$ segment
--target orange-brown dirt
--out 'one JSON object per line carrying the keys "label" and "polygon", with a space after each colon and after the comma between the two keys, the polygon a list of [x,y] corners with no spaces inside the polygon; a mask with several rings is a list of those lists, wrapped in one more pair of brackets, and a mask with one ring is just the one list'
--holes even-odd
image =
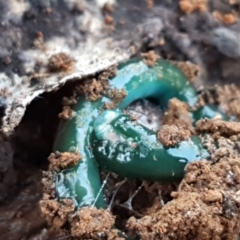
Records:
{"label": "orange-brown dirt", "polygon": [[163,121],[163,124],[170,125],[175,125],[180,127],[184,129],[193,133],[194,133],[194,129],[192,124],[193,122],[193,120],[189,113],[189,106],[185,103],[175,98],[174,98],[170,100],[168,104],[168,109],[164,113],[162,121]]}
{"label": "orange-brown dirt", "polygon": [[109,210],[97,209],[94,207],[92,208],[88,207],[84,207],[79,210],[78,209],[77,216],[73,220],[71,233],[75,236],[80,238],[91,239],[97,239],[107,237],[108,240],[113,239],[124,240],[124,238],[120,238],[118,235],[118,231],[117,229],[113,229],[113,227],[115,220],[112,214]]}
{"label": "orange-brown dirt", "polygon": [[54,152],[56,153],[51,153],[48,159],[50,163],[49,168],[51,170],[56,171],[60,171],[60,170],[65,168],[74,166],[78,164],[82,157],[78,152],[64,152],[62,153],[58,152]]}
{"label": "orange-brown dirt", "polygon": [[228,24],[233,24],[237,21],[237,17],[232,13],[229,13],[223,14],[218,11],[214,11],[213,14],[213,16],[225,24],[230,25]]}
{"label": "orange-brown dirt", "polygon": [[182,70],[183,74],[184,73],[191,83],[195,83],[194,82],[196,79],[200,74],[201,70],[199,66],[190,62],[173,61],[170,62],[172,63]]}
{"label": "orange-brown dirt", "polygon": [[182,11],[186,13],[191,13],[195,11],[206,11],[208,8],[208,0],[180,0],[179,2],[179,6]]}
{"label": "orange-brown dirt", "polygon": [[190,138],[191,134],[190,130],[186,129],[183,128],[183,127],[175,125],[163,125],[157,134],[158,139],[164,146],[168,147],[175,146],[181,142],[182,141],[187,140]]}
{"label": "orange-brown dirt", "polygon": [[70,119],[74,117],[75,116],[75,112],[69,107],[71,106],[64,106],[62,112],[58,114],[59,118],[60,118],[64,120]]}
{"label": "orange-brown dirt", "polygon": [[69,73],[71,73],[74,69],[74,62],[72,58],[66,54],[64,53],[59,53],[51,56],[48,60],[48,68],[50,72],[56,72],[63,71]]}
{"label": "orange-brown dirt", "polygon": [[97,80],[96,78],[90,78],[86,79],[80,84],[76,87],[74,95],[77,96],[79,96],[79,94],[83,94],[85,95],[87,100],[90,101],[94,101],[100,98],[104,92],[105,94],[108,89],[109,89],[108,79],[112,77],[116,74],[116,66],[112,66],[108,71],[105,71],[101,73],[97,76]]}
{"label": "orange-brown dirt", "polygon": [[144,60],[147,65],[148,66],[150,67],[155,65],[156,61],[161,57],[153,51],[150,51],[146,53],[142,53],[141,55],[144,59]]}

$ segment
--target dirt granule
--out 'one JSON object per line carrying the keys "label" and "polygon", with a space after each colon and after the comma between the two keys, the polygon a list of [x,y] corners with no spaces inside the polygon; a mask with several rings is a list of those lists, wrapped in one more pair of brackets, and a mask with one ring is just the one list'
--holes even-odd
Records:
{"label": "dirt granule", "polygon": [[197,131],[202,132],[214,133],[214,136],[218,136],[222,135],[227,136],[236,135],[240,133],[240,122],[231,122],[225,121],[218,119],[201,119],[196,123],[196,127]]}
{"label": "dirt granule", "polygon": [[42,174],[43,174],[42,181],[43,191],[43,195],[42,199],[44,200],[51,199],[55,199],[55,188],[54,184],[55,180],[55,173],[51,171],[43,171]]}
{"label": "dirt granule", "polygon": [[33,42],[33,46],[36,48],[40,48],[39,49],[43,48],[44,42],[44,36],[42,32],[40,31],[39,30],[36,34],[36,38]]}
{"label": "dirt granule", "polygon": [[[84,94],[87,100],[90,101],[95,101],[102,97],[102,96],[105,92],[106,95],[109,88],[109,78],[111,78],[115,76],[117,67],[118,66],[114,65],[107,70],[102,72],[95,78],[87,78],[83,80],[80,84],[75,85],[72,95],[67,97],[65,96],[62,101],[63,107],[62,112],[57,116],[63,120],[67,120],[72,118],[76,116],[76,112],[72,110],[70,106],[74,105],[77,103],[78,97]],[[119,91],[115,91],[115,93],[111,93],[114,101],[114,104],[120,101],[125,96],[124,91],[118,90]],[[111,107],[114,108],[115,104]],[[110,104],[109,106],[111,106],[111,102]]]}
{"label": "dirt granule", "polygon": [[114,109],[116,108],[116,104],[115,103],[111,101],[112,102],[108,102],[104,104],[103,109],[102,109],[99,111]]}
{"label": "dirt granule", "polygon": [[120,102],[127,96],[127,93],[125,89],[112,89],[110,90],[109,90],[107,94],[109,98],[113,99],[111,100],[113,101],[105,103],[103,109],[115,109]]}
{"label": "dirt granule", "polygon": [[202,91],[199,95],[199,99],[202,104],[203,105],[207,104],[211,104],[219,106],[223,111],[232,116],[234,116],[240,119],[240,110],[239,106],[240,98],[240,88],[234,84],[226,84],[226,85],[219,86],[221,85],[216,85],[210,88],[208,88]]}
{"label": "dirt granule", "polygon": [[74,62],[72,58],[66,54],[64,53],[59,53],[51,56],[48,60],[48,68],[50,72],[59,72],[63,71],[67,73],[72,73],[74,69]]}
{"label": "dirt granule", "polygon": [[175,125],[181,127],[186,130],[192,132],[190,133],[194,133],[194,129],[192,125],[193,121],[193,120],[189,113],[189,106],[185,103],[175,98],[173,98],[169,101],[168,105],[168,109],[169,110],[165,111],[162,121],[164,125]]}
{"label": "dirt granule", "polygon": [[222,107],[228,114],[236,116],[239,120],[240,118],[240,110],[239,106],[240,98],[240,88],[238,87],[234,84],[227,84],[229,85],[219,86],[218,86],[215,88],[216,90],[215,94],[212,96],[216,97],[217,101],[216,103],[219,104],[221,104]]}
{"label": "dirt granule", "polygon": [[195,11],[201,11],[199,12],[207,11],[208,7],[208,0],[180,0],[179,2],[179,6],[182,11],[186,13],[191,13]]}
{"label": "dirt granule", "polygon": [[114,10],[114,6],[110,3],[108,2],[104,4],[103,9],[102,9],[104,13],[112,13]]}
{"label": "dirt granule", "polygon": [[63,199],[61,200],[41,200],[40,202],[40,206],[42,213],[45,217],[49,225],[55,230],[61,229],[65,223],[66,224],[68,221],[71,213],[72,214],[74,212],[75,208],[75,206],[71,199]]}
{"label": "dirt granule", "polygon": [[6,88],[2,88],[0,91],[0,96],[4,97],[5,99],[8,95],[8,88],[4,87]]}
{"label": "dirt granule", "polygon": [[111,15],[107,14],[106,14],[104,19],[105,23],[105,24],[110,25],[114,23],[114,19]]}
{"label": "dirt granule", "polygon": [[127,95],[127,93],[125,89],[112,89],[108,91],[108,95],[110,99],[111,98],[114,103],[117,104],[121,102]]}
{"label": "dirt granule", "polygon": [[68,106],[64,106],[62,112],[58,115],[60,119],[65,120],[67,120],[72,118],[77,114]]}
{"label": "dirt granule", "polygon": [[102,97],[102,94],[109,88],[108,83],[107,81],[103,82],[97,81],[94,77],[93,79],[89,79],[85,81],[84,82],[80,87],[85,95],[88,101],[95,101]]}
{"label": "dirt granule", "polygon": [[171,61],[171,63],[172,63],[177,66],[177,67],[181,69],[181,70],[186,76],[191,83],[195,81],[198,76],[199,76],[201,71],[200,72],[200,67],[197,65],[188,61],[187,62],[179,61]]}
{"label": "dirt granule", "polygon": [[146,53],[142,53],[141,55],[143,58],[143,59],[147,66],[151,67],[154,66],[157,60],[161,58],[159,57],[161,56],[157,55],[154,51],[150,51]]}
{"label": "dirt granule", "polygon": [[236,23],[237,19],[237,18],[233,13],[229,13],[223,14],[218,11],[214,11],[213,14],[214,17],[225,24],[228,25]]}
{"label": "dirt granule", "polygon": [[147,8],[148,9],[152,9],[154,6],[154,1],[152,0],[146,0]]}
{"label": "dirt granule", "polygon": [[12,60],[10,57],[6,57],[6,59],[5,57],[3,61],[5,65],[7,65],[11,64]]}
{"label": "dirt granule", "polygon": [[238,0],[229,0],[229,4],[232,5],[233,5],[237,4]]}
{"label": "dirt granule", "polygon": [[174,125],[163,125],[159,131],[158,130],[157,137],[158,139],[164,146],[169,147],[175,146],[178,144],[182,141],[188,140],[190,138],[191,134],[190,130],[184,129],[183,127]]}
{"label": "dirt granule", "polygon": [[54,186],[56,176],[56,172],[52,171],[44,171],[43,174],[42,182],[43,188],[43,195],[42,199],[39,203],[40,208],[42,214],[46,220],[49,226],[51,231],[56,232],[58,232],[59,236],[59,237],[63,237],[70,234],[64,226],[68,225],[71,223],[72,217],[75,211],[75,206],[72,200],[70,199],[56,199],[55,184]]}
{"label": "dirt granule", "polygon": [[82,94],[84,94],[85,95],[87,100],[90,101],[95,101],[102,97],[102,95],[108,91],[109,89],[109,79],[115,76],[117,68],[117,67],[118,66],[114,65],[107,70],[101,73],[95,78],[90,78],[85,80],[78,85],[75,90],[75,95],[78,96]]}
{"label": "dirt granule", "polygon": [[[197,192],[201,191],[204,192],[206,189],[211,190],[215,190],[219,189],[223,192],[230,193],[234,195],[239,194],[240,186],[240,158],[235,158],[229,157],[227,156],[232,154],[229,152],[223,155],[222,155],[221,159],[214,163],[210,161],[203,160],[189,164],[186,169],[186,173],[185,177],[181,183],[180,188],[179,186],[180,191],[189,192]],[[216,158],[216,156],[212,156],[214,161]]]}
{"label": "dirt granule", "polygon": [[84,207],[80,209],[79,209],[77,213],[77,215],[73,220],[72,225],[71,232],[73,235],[82,239],[97,239],[109,237],[106,239],[124,239],[119,237],[118,236],[118,230],[111,229],[115,223],[115,219],[109,210],[98,209],[94,207]]}
{"label": "dirt granule", "polygon": [[63,169],[68,168],[74,166],[78,164],[82,157],[78,152],[64,152],[62,153],[58,152],[54,152],[56,153],[51,153],[48,159],[50,163],[49,168],[51,170],[57,171],[57,172]]}

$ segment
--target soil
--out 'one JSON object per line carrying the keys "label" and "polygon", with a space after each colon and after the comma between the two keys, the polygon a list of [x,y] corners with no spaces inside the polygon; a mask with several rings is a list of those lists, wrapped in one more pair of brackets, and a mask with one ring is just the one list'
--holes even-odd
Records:
{"label": "soil", "polygon": [[181,142],[182,141],[187,140],[190,138],[191,134],[190,130],[186,129],[185,130],[182,126],[172,125],[163,125],[157,134],[158,139],[164,146],[169,147],[175,146]]}
{"label": "soil", "polygon": [[[80,94],[85,94],[89,101],[97,99],[109,88],[107,79],[115,74],[116,65],[108,70],[98,73],[79,82],[69,82],[55,92],[45,93],[38,97],[29,105],[21,122],[10,136],[1,135],[0,162],[0,227],[2,239],[115,239],[120,238],[113,226],[134,238],[153,239],[238,239],[240,234],[240,165],[239,122],[226,122],[218,119],[210,120],[200,120],[195,128],[188,114],[188,106],[173,98],[169,103],[169,110],[159,116],[154,107],[147,105],[146,116],[148,124],[155,121],[157,128],[164,125],[161,131],[165,130],[163,137],[167,144],[173,144],[183,137],[196,133],[200,135],[205,146],[211,154],[210,160],[203,160],[187,165],[185,178],[178,184],[165,184],[135,181],[127,181],[118,176],[102,172],[102,180],[108,179],[104,191],[109,203],[108,211],[91,208],[83,208],[76,212],[70,199],[57,200],[54,191],[54,171],[76,163],[80,160],[81,155],[72,156],[67,153],[57,153],[51,155],[53,143],[60,117],[66,119],[74,116],[70,109]],[[239,37],[239,2],[214,0],[204,1],[183,0],[179,1],[132,1],[124,0],[119,4],[102,6],[103,23],[112,39],[119,41],[122,48],[130,48],[133,57],[147,53],[147,64],[153,64],[156,59],[156,55],[172,61],[182,68],[199,93],[199,104],[212,103],[219,105],[222,110],[239,119],[240,115],[239,60],[240,54]],[[10,13],[6,1],[0,1],[0,11],[5,20],[0,26],[2,34],[0,41],[1,54],[0,71],[10,76],[16,73],[23,78],[29,74],[18,52],[32,47],[43,48],[43,43],[53,36],[65,36],[67,29],[76,25],[69,26],[72,17],[87,11],[81,3],[70,7],[65,0],[58,4],[48,1],[37,1],[29,0],[30,8],[23,9],[20,13]],[[56,55],[51,55],[46,60],[49,72],[40,72],[41,61],[34,65],[34,71],[29,78],[31,87],[44,80],[45,75],[60,72],[65,74],[74,71],[75,64],[72,57],[61,51]],[[1,114],[4,115],[4,106],[10,92],[8,88],[2,88],[0,92]],[[124,92],[108,92],[113,98],[113,105],[124,97]],[[87,37],[88,32],[81,28],[74,40],[79,41]],[[20,15],[24,16],[22,21],[18,20]],[[63,105],[65,109],[60,115]]]}
{"label": "soil", "polygon": [[74,69],[74,63],[73,59],[70,58],[67,54],[63,53],[59,53],[51,56],[48,60],[48,67],[49,71],[64,71],[68,73],[72,73]]}
{"label": "soil", "polygon": [[49,168],[49,170],[58,171],[59,171],[65,168],[72,167],[78,164],[82,157],[81,156],[78,152],[72,153],[67,152],[59,153],[61,152],[57,152],[51,154],[48,159],[50,163]]}

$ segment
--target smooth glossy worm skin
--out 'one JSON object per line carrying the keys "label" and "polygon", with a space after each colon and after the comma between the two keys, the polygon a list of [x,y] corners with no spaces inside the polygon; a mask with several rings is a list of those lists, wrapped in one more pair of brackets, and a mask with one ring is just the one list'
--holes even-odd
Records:
{"label": "smooth glossy worm skin", "polygon": [[[57,174],[57,178],[55,184],[58,198],[72,198],[77,207],[88,206],[95,204],[98,207],[104,207],[104,203],[103,194],[97,195],[101,187],[99,172],[99,166],[129,178],[136,178],[157,181],[177,181],[183,177],[185,164],[190,161],[194,161],[206,156],[206,151],[202,148],[199,137],[192,137],[190,141],[185,141],[175,148],[165,148],[158,142],[154,133],[150,130],[141,126],[138,126],[129,120],[127,116],[122,115],[117,111],[105,111],[99,118],[99,111],[105,103],[112,101],[106,95],[98,100],[93,102],[86,101],[85,97],[81,97],[73,110],[78,114],[74,118],[61,123],[56,139],[53,150],[62,152],[67,151],[79,151],[83,157],[79,164],[72,168],[66,169]],[[142,59],[135,59],[119,65],[116,77],[110,80],[110,89],[126,89],[127,95],[116,108],[123,109],[137,99],[152,98],[160,105],[163,110],[167,109],[168,101],[174,97],[188,103],[191,108],[197,103],[197,95],[195,90],[189,83],[187,79],[180,69],[165,60],[158,60],[154,67],[148,67]],[[221,115],[218,110],[210,106],[207,106],[191,113],[196,120],[203,117],[211,118],[217,114]],[[132,141],[137,143],[136,149],[130,149],[129,145]],[[111,139],[111,132],[115,139]]]}
{"label": "smooth glossy worm skin", "polygon": [[142,179],[152,181],[171,182],[181,180],[184,174],[184,169],[187,163],[208,157],[209,155],[207,151],[202,147],[199,137],[195,136],[189,140],[180,142],[178,146],[170,148],[165,148],[157,139],[156,133],[141,125],[132,121],[128,115],[123,115],[120,111],[107,110],[94,122],[94,130],[92,136],[92,143],[93,153],[97,160],[100,166],[105,168],[110,171],[131,179]]}

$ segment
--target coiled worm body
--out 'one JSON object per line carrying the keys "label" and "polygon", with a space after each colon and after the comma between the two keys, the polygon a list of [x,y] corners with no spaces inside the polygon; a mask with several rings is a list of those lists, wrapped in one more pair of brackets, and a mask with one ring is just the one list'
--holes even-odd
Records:
{"label": "coiled worm body", "polygon": [[[94,202],[101,187],[99,173],[99,168],[105,168],[120,175],[131,179],[135,178],[156,181],[178,181],[183,177],[186,164],[191,161],[195,161],[208,156],[207,151],[202,147],[199,136],[194,136],[187,141],[181,142],[178,146],[170,148],[166,148],[158,141],[154,132],[146,128],[131,121],[129,117],[119,112],[135,100],[147,98],[152,98],[160,105],[163,110],[166,110],[170,99],[174,97],[187,103],[192,108],[198,101],[196,92],[180,69],[165,60],[158,60],[153,67],[148,67],[142,59],[134,59],[119,65],[116,76],[110,82],[110,89],[125,89],[127,96],[120,101],[115,110],[107,110],[100,114],[104,104],[112,100],[106,95],[96,101],[92,102],[87,101],[85,97],[80,97],[77,104],[73,107],[76,113],[76,117],[61,123],[57,136],[53,150],[62,152],[67,151],[78,151],[82,154],[82,159],[78,165],[72,168],[66,169],[57,174],[57,178],[55,184],[56,192],[59,198],[72,198],[77,207],[88,206],[94,204],[98,207],[104,207],[103,195],[99,194],[96,203]],[[204,116],[210,118],[218,114],[224,117],[226,116],[211,106],[206,106],[190,113],[195,121]]]}
{"label": "coiled worm body", "polygon": [[92,143],[93,149],[93,153],[101,167],[103,167],[122,176],[132,179],[142,179],[152,181],[171,182],[181,180],[184,174],[184,168],[188,162],[197,160],[208,157],[208,154],[201,144],[199,137],[193,136],[190,140],[180,142],[177,146],[169,148],[164,147],[157,139],[156,133],[132,121],[127,115],[123,115],[117,111],[105,111],[95,122]]}

